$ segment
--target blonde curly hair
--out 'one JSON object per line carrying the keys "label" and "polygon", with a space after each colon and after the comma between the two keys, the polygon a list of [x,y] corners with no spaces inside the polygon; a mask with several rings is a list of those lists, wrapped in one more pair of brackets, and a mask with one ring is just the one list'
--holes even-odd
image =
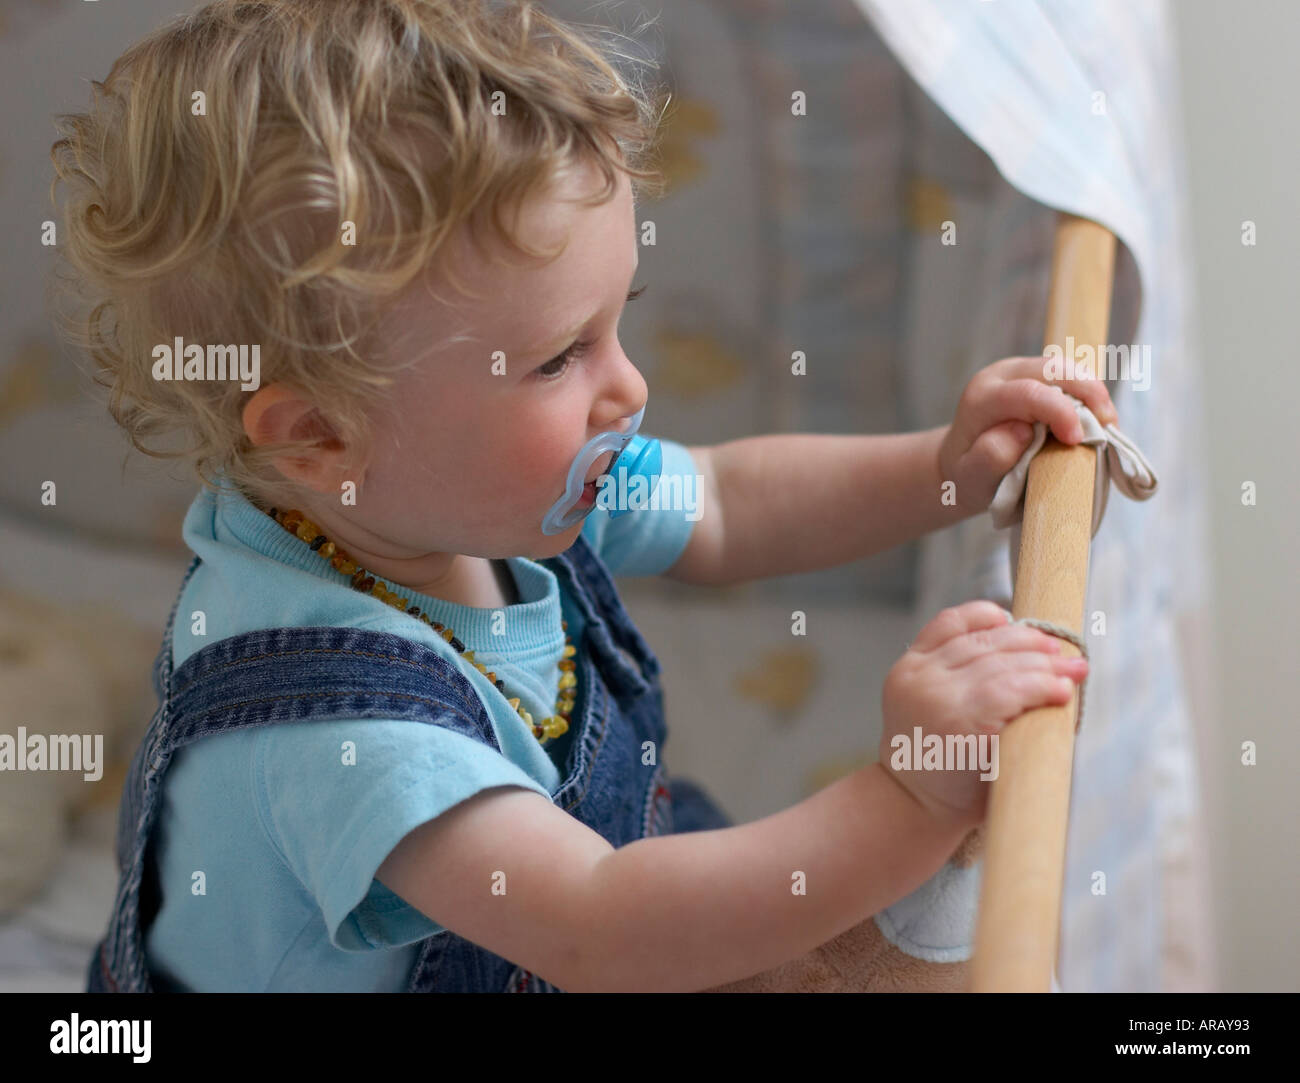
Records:
{"label": "blonde curly hair", "polygon": [[[202,484],[215,487],[220,474],[258,503],[288,503],[296,492],[272,462],[313,440],[253,446],[241,424],[246,395],[238,380],[156,380],[150,354],[160,342],[260,344],[262,384],[285,380],[305,393],[348,447],[364,447],[381,419],[394,374],[411,361],[387,356],[372,332],[409,284],[428,270],[438,270],[463,294],[444,243],[463,224],[476,231],[484,221],[515,251],[546,259],[514,234],[504,216],[578,158],[595,163],[606,183],[587,203],[603,203],[616,193],[619,170],[629,176],[634,194],[664,190],[653,145],[665,98],[641,80],[650,67],[619,31],[562,23],[522,0],[216,0],[191,14],[178,17],[130,48],[93,87],[89,112],[57,116],[51,201],[66,183],[58,264],[49,302],[59,332],[94,358],[94,382],[109,390],[108,410],[137,450],[156,458],[186,460]],[[182,449],[160,445],[178,433],[190,438]],[[354,225],[355,244],[343,243],[347,223]]]}

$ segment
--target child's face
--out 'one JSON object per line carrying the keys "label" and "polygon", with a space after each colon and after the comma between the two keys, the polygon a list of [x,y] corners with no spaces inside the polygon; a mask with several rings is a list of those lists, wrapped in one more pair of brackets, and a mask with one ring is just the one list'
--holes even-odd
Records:
{"label": "child's face", "polygon": [[[446,305],[415,289],[394,325],[392,348],[425,353],[425,359],[402,375],[393,393],[397,418],[371,451],[355,509],[343,509],[387,545],[373,549],[396,557],[438,552],[490,557],[554,555],[570,547],[585,520],[554,536],[541,533],[542,519],[564,492],[569,467],[584,444],[601,431],[621,428],[647,401],[647,384],[618,342],[617,327],[639,260],[630,184],[622,174],[617,194],[602,206],[586,207],[558,200],[591,193],[599,179],[593,169],[568,173],[548,197],[522,208],[518,236],[531,247],[548,249],[567,235],[567,249],[547,266],[517,255],[514,263],[488,263],[463,233],[456,247],[457,275],[486,299],[465,301],[447,287],[438,289]],[[554,360],[575,343],[588,344],[570,360]],[[607,470],[613,455],[606,452],[587,475]],[[435,348],[452,334],[466,337],[444,348]],[[482,240],[503,252],[496,238]]]}

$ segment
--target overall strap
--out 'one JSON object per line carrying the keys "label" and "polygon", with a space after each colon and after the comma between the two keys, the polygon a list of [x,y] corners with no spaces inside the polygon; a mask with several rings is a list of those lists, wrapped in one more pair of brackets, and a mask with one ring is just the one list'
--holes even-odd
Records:
{"label": "overall strap", "polygon": [[173,601],[165,624],[163,637],[151,671],[151,680],[157,701],[157,706],[144,736],[133,757],[124,783],[119,809],[116,843],[116,851],[120,874],[125,878],[130,874],[134,859],[132,855],[143,812],[144,791],[150,766],[156,764],[162,744],[169,702],[169,690],[173,669],[173,641],[175,620],[184,591],[202,562],[196,554],[189,563]]}
{"label": "overall strap", "polygon": [[501,750],[487,710],[470,681],[455,662],[432,648],[394,634],[349,627],[287,627],[256,630],[219,640],[203,648],[172,669],[173,629],[181,594],[201,561],[195,556],[172,608],[152,678],[161,703],[136,753],[125,785],[119,820],[118,852],[121,874],[111,925],[90,962],[89,991],[153,991],[144,953],[144,935],[161,901],[156,869],[145,859],[160,806],[163,781],[175,750],[208,735],[281,722],[376,718],[418,721],[442,726]]}
{"label": "overall strap", "polygon": [[568,588],[567,592],[581,612],[590,636],[590,646],[614,688],[638,695],[645,693],[657,682],[661,672],[660,664],[653,651],[626,612],[609,571],[580,532],[571,547],[560,554],[544,561]]}
{"label": "overall strap", "polygon": [[457,665],[433,649],[392,634],[347,627],[290,627],[258,630],[223,639],[201,649],[172,671],[170,651],[165,649],[157,671],[166,693],[146,741],[138,750],[124,792],[118,848],[123,872],[109,930],[91,962],[90,991],[153,991],[144,951],[144,934],[162,902],[156,867],[145,858],[160,807],[162,783],[176,749],[208,735],[281,722],[373,718],[419,721],[446,727],[501,751],[485,706]]}
{"label": "overall strap", "polygon": [[171,681],[169,746],[180,747],[211,734],[274,723],[335,719],[372,718],[419,721],[440,725],[501,751],[485,705],[458,665],[432,648],[394,634],[350,627],[323,626],[263,629],[223,639],[196,652],[177,668]]}
{"label": "overall strap", "polygon": [[151,680],[158,704],[144,737],[136,749],[123,784],[118,813],[116,856],[119,872],[118,887],[106,934],[98,943],[88,966],[87,992],[153,992],[146,966],[138,917],[144,868],[144,853],[157,802],[157,768],[165,748],[164,737],[173,664],[173,630],[183,592],[202,562],[197,554],[189,562],[166,619],[162,641],[151,671]]}

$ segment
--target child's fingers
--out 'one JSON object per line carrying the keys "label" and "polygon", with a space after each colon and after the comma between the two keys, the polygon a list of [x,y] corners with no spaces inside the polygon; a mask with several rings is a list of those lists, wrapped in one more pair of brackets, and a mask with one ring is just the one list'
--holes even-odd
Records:
{"label": "child's fingers", "polygon": [[[975,724],[987,728],[990,721],[1002,724],[1014,720],[1029,710],[1046,705],[1062,705],[1068,702],[1077,682],[1082,681],[1087,671],[1086,659],[1053,657],[1036,652],[1023,652],[1011,655],[990,656],[975,663],[963,672],[969,673],[971,684],[963,694],[963,704],[970,712]],[[1005,659],[1014,659],[1014,664],[1006,665]]]}
{"label": "child's fingers", "polygon": [[1060,639],[1025,624],[1008,624],[1000,627],[978,630],[951,639],[935,652],[935,658],[950,669],[960,668],[994,652],[1036,651],[1056,655],[1060,650]]}
{"label": "child's fingers", "polygon": [[1029,423],[1041,421],[1049,425],[1058,439],[1065,443],[1076,443],[1083,437],[1083,430],[1071,398],[1058,386],[1044,382],[1038,378],[985,381],[978,392],[965,401],[967,431],[982,433],[995,426],[1016,419]]}
{"label": "child's fingers", "polygon": [[[1080,366],[1076,366],[1072,374],[1068,372],[1060,377],[1050,377],[1050,383],[1054,386],[1059,386],[1068,393],[1084,403],[1102,424],[1113,423],[1118,419],[1115,409],[1105,382],[1092,375]],[[1049,379],[1045,373],[1043,379]]]}
{"label": "child's fingers", "polygon": [[967,685],[982,683],[992,685],[1007,676],[1029,672],[1048,672],[1057,674],[1082,677],[1087,671],[1087,660],[1080,657],[1056,655],[1037,650],[1010,652],[997,652],[981,656],[966,666],[950,672],[958,675],[956,679]]}
{"label": "child's fingers", "polygon": [[1014,467],[1028,446],[1033,435],[1033,427],[1025,422],[1013,419],[986,430],[975,440],[965,457],[966,462],[986,477],[1001,478]]}
{"label": "child's fingers", "polygon": [[1031,421],[1044,421],[1059,441],[1069,444],[1077,443],[1083,438],[1084,432],[1071,396],[1060,385],[1029,379],[1014,381],[1005,385],[1010,415]]}
{"label": "child's fingers", "polygon": [[954,637],[983,628],[991,628],[1007,624],[1010,618],[1005,610],[992,601],[984,600],[975,600],[942,610],[924,626],[910,645],[910,649],[917,651],[933,651]]}
{"label": "child's fingers", "polygon": [[1048,371],[1048,359],[1044,356],[1007,358],[1000,370],[1003,379],[1033,378],[1053,386],[1057,386],[1084,403],[1102,424],[1115,423],[1118,419],[1117,412],[1105,381],[1093,375],[1082,365],[1067,366],[1066,371],[1060,375]]}

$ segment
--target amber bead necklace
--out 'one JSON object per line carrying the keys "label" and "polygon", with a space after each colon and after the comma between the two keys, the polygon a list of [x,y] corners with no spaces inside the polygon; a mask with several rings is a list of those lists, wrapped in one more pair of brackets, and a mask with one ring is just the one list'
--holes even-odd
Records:
{"label": "amber bead necklace", "polygon": [[[477,661],[472,650],[467,650],[451,629],[430,618],[390,589],[386,583],[371,574],[321,533],[318,527],[297,510],[281,511],[272,507],[268,513],[279,525],[309,545],[310,550],[329,562],[336,571],[351,577],[351,587],[361,593],[368,594],[430,626],[459,653],[486,677],[504,696],[506,687],[484,664]],[[575,649],[567,632],[567,622],[561,621],[566,634],[562,657],[558,664],[561,670],[554,713],[538,722],[522,706],[519,697],[508,697],[508,702],[542,744],[560,737],[568,730],[577,690]]]}

